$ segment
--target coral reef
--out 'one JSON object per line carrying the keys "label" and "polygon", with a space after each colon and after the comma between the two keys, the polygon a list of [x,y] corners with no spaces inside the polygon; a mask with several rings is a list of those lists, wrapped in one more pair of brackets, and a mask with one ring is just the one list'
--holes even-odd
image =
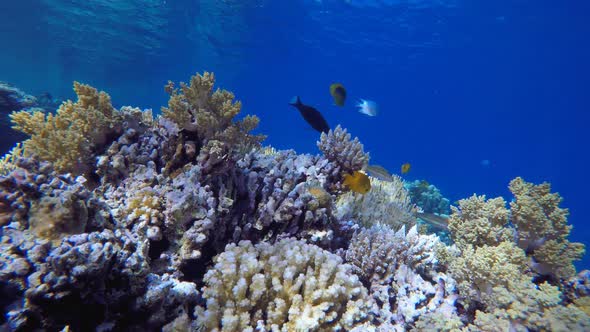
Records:
{"label": "coral reef", "polygon": [[336,214],[338,218],[355,220],[358,224],[364,227],[369,227],[378,223],[387,225],[396,230],[402,226],[412,227],[416,222],[415,216],[416,208],[411,202],[407,191],[404,187],[402,180],[397,176],[393,176],[391,182],[379,180],[371,177],[372,188],[367,194],[362,194],[350,192],[340,195],[337,201],[337,207]]}
{"label": "coral reef", "polygon": [[228,245],[225,251],[213,260],[215,264],[205,275],[204,280],[203,296],[206,300],[206,307],[196,313],[199,322],[208,331],[323,331],[348,330],[367,318],[367,292],[355,275],[350,273],[351,267],[342,263],[341,258],[316,246],[288,238],[280,241],[273,245],[262,243],[254,246],[248,241]]}
{"label": "coral reef", "polygon": [[443,197],[439,189],[435,186],[426,182],[426,181],[415,180],[415,181],[403,183],[408,192],[412,203],[422,209],[424,213],[449,214],[450,212],[450,202],[447,198]]}
{"label": "coral reef", "polygon": [[369,154],[364,152],[363,146],[357,138],[351,139],[351,135],[339,125],[335,129],[331,130],[327,134],[323,132],[317,145],[321,152],[325,155],[327,159],[336,164],[342,172],[351,174],[362,169],[367,165],[369,158]]}
{"label": "coral reef", "polygon": [[[0,160],[0,330],[17,331],[200,331],[490,331],[561,330],[582,331],[590,329],[590,271],[575,273],[572,262],[580,256],[584,246],[568,241],[567,210],[559,207],[561,197],[550,192],[549,184],[531,185],[518,178],[509,185],[515,197],[508,210],[505,200],[474,195],[454,206],[448,227],[454,244],[448,245],[433,234],[421,234],[415,218],[418,209],[398,176],[389,183],[370,178],[371,188],[363,195],[349,192],[343,182],[345,175],[362,171],[369,159],[360,142],[341,127],[322,135],[318,144],[322,155],[299,154],[260,146],[262,136],[250,134],[259,120],[254,117],[237,118],[242,106],[229,91],[213,90],[213,74],[204,73],[177,89],[169,83],[170,101],[160,117],[133,107],[112,108],[107,94],[75,82],[78,102],[65,102],[54,115],[24,110],[11,115],[16,127],[32,137]],[[424,186],[422,206],[440,212],[445,203],[434,186]]]}
{"label": "coral reef", "polygon": [[261,135],[252,135],[248,133],[257,127],[259,120],[256,116],[247,116],[238,122],[233,119],[241,112],[241,102],[234,102],[234,94],[226,90],[213,90],[215,79],[212,73],[206,72],[202,75],[198,74],[191,77],[190,84],[181,83],[179,88],[175,88],[174,83],[169,81],[164,90],[171,95],[167,107],[162,107],[162,114],[177,124],[183,130],[196,133],[197,139],[206,150],[222,150],[226,149],[225,145],[238,146],[245,150],[258,145],[265,137]]}
{"label": "coral reef", "polygon": [[16,87],[9,84],[5,82],[0,82],[0,114],[7,114],[11,112],[20,110],[31,107],[36,105],[37,101],[35,97],[27,94]]}
{"label": "coral reef", "polygon": [[372,305],[371,310],[379,326],[387,330],[404,331],[411,327],[420,316],[439,313],[449,317],[456,314],[454,304],[457,297],[454,280],[442,272],[438,265],[436,248],[440,243],[436,235],[419,235],[415,225],[406,233],[405,226],[395,233],[389,226],[377,225],[368,229],[364,229],[354,235],[347,250],[344,254],[346,262],[350,263],[365,285],[369,287]]}
{"label": "coral reef", "polygon": [[452,235],[453,240],[461,249],[470,246],[480,247],[484,245],[496,245],[504,241],[512,241],[514,234],[513,229],[507,227],[509,222],[509,210],[505,208],[506,203],[502,197],[486,200],[485,196],[478,196],[474,195],[467,199],[463,199],[458,202],[459,207],[452,207],[453,213],[449,219],[448,227]]}
{"label": "coral reef", "polygon": [[0,153],[6,153],[14,144],[26,139],[26,135],[17,131],[10,130],[8,114],[12,112],[23,110],[31,111],[46,112],[44,113],[55,111],[59,105],[59,101],[55,99],[46,93],[36,97],[28,94],[8,83],[0,81]]}
{"label": "coral reef", "polygon": [[569,278],[575,274],[575,269],[572,261],[581,259],[585,251],[583,243],[570,243],[567,239],[573,226],[567,224],[568,210],[558,207],[562,199],[557,193],[550,193],[551,188],[548,183],[537,185],[525,182],[522,178],[518,177],[511,181],[509,187],[516,199],[510,203],[511,220],[517,230],[518,238],[518,245],[529,253],[536,261],[534,268],[544,274],[550,274],[559,278]]}
{"label": "coral reef", "polygon": [[[448,262],[448,271],[457,281],[460,301],[472,314],[474,318],[469,328],[477,330],[516,330],[514,331],[568,329],[583,331],[590,327],[590,317],[576,306],[576,301],[586,295],[569,292],[569,301],[567,288],[559,281],[559,277],[564,275],[564,267],[571,266],[572,255],[563,255],[559,260],[560,264],[552,264],[548,269],[540,270],[536,261],[535,253],[529,246],[532,234],[558,234],[565,245],[569,244],[566,238],[569,233],[564,211],[556,207],[561,200],[558,195],[549,193],[548,185],[535,186],[517,178],[511,182],[510,188],[517,198],[510,204],[511,210],[506,209],[506,202],[501,198],[487,199],[482,195],[459,201],[459,208],[454,208],[449,223],[449,229],[458,249],[454,258],[445,258]],[[539,227],[531,232],[533,227]]]}
{"label": "coral reef", "polygon": [[0,159],[0,175],[6,175],[16,168],[15,164],[17,159],[24,156],[24,151],[21,143],[17,143],[11,150]]}
{"label": "coral reef", "polygon": [[56,114],[25,110],[13,113],[10,116],[13,123],[13,128],[32,137],[24,142],[24,151],[26,156],[37,155],[40,159],[54,163],[56,170],[63,172],[72,172],[79,175],[86,171],[94,155],[108,140],[109,136],[115,135],[122,119],[119,113],[112,107],[109,95],[104,92],[99,92],[90,86],[74,82],[74,90],[78,97],[78,102],[67,101],[61,105]]}

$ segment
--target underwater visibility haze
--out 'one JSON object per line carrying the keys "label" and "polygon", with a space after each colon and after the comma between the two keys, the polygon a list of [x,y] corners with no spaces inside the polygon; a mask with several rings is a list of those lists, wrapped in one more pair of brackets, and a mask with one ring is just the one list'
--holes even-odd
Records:
{"label": "underwater visibility haze", "polygon": [[22,331],[590,331],[590,259],[584,247],[590,245],[588,217],[590,121],[590,3],[584,1],[346,0],[118,0],[21,0],[0,3],[0,156],[0,234],[0,330]]}

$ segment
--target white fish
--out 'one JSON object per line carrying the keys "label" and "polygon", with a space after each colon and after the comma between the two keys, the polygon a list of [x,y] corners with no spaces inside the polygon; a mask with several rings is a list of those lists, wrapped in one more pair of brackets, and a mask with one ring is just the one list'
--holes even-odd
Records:
{"label": "white fish", "polygon": [[374,101],[361,99],[359,103],[356,105],[359,109],[358,111],[369,116],[376,116],[378,112],[378,105]]}

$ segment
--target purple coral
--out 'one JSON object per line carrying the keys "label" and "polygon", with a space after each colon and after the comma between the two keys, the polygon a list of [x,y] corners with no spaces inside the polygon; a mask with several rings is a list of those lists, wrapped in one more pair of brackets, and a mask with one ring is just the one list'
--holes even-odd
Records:
{"label": "purple coral", "polygon": [[349,173],[363,169],[367,164],[369,160],[369,154],[364,152],[363,146],[356,137],[351,141],[351,135],[344,129],[338,125],[334,130],[330,130],[327,134],[322,132],[319,143],[317,143],[318,147],[326,157],[329,160],[339,167],[342,172]]}

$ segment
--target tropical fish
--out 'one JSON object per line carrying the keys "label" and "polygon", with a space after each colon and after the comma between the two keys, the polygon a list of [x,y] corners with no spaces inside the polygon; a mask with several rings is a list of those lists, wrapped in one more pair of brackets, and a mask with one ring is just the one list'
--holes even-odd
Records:
{"label": "tropical fish", "polygon": [[329,126],[327,122],[319,111],[312,107],[307,105],[304,105],[301,101],[299,96],[295,96],[289,104],[298,109],[305,121],[309,123],[315,130],[326,133],[330,130]]}
{"label": "tropical fish", "polygon": [[330,93],[334,100],[334,103],[338,106],[344,106],[345,101],[347,93],[344,87],[341,83],[332,83],[330,87]]}
{"label": "tropical fish", "polygon": [[432,226],[439,229],[444,230],[448,230],[448,224],[449,216],[445,215],[441,215],[432,213],[416,213],[416,217],[422,220]]}
{"label": "tropical fish", "polygon": [[352,175],[350,174],[345,174],[343,184],[351,190],[351,191],[363,194],[367,193],[371,188],[370,180],[368,176],[364,173],[359,171],[355,171]]}
{"label": "tropical fish", "polygon": [[410,171],[411,165],[410,163],[405,163],[401,165],[401,173],[404,174],[408,173]]}
{"label": "tropical fish", "polygon": [[383,181],[392,182],[393,178],[391,174],[383,167],[379,165],[367,165],[366,169],[370,174],[372,176],[378,179]]}
{"label": "tropical fish", "polygon": [[361,99],[359,103],[357,103],[357,107],[359,108],[359,112],[365,114],[369,116],[376,116],[378,112],[378,106],[374,101]]}

